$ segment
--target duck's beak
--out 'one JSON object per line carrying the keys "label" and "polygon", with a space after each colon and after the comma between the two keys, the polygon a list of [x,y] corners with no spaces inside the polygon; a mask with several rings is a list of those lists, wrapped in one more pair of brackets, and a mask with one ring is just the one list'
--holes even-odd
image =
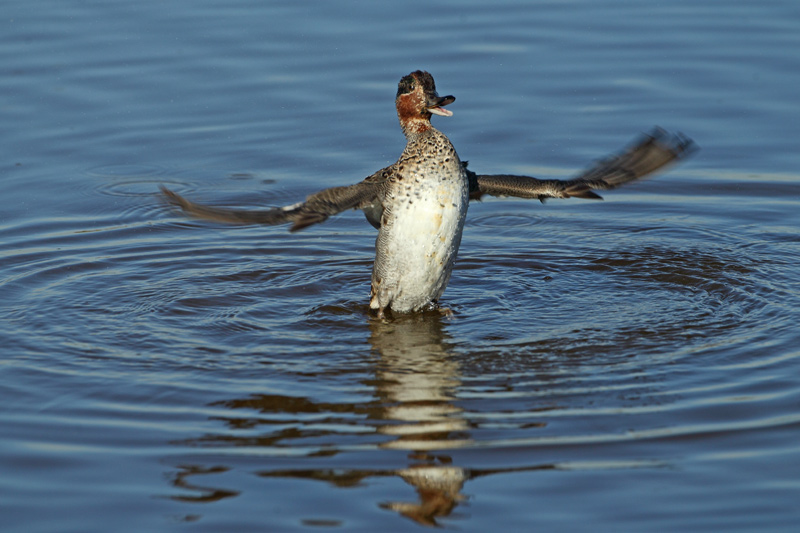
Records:
{"label": "duck's beak", "polygon": [[452,112],[442,108],[445,106],[455,101],[455,97],[451,95],[440,97],[435,93],[427,96],[426,109],[430,113],[442,116],[453,116]]}

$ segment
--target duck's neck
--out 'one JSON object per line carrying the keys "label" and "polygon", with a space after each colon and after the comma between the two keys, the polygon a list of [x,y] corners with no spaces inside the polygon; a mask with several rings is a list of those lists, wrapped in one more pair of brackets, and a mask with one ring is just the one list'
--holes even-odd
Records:
{"label": "duck's neck", "polygon": [[400,124],[403,132],[407,139],[410,139],[418,137],[433,128],[429,118],[422,117],[406,118],[400,115]]}

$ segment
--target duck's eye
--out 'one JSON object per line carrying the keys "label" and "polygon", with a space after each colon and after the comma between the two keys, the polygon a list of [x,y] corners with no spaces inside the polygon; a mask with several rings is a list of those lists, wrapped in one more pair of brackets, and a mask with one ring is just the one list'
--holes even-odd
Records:
{"label": "duck's eye", "polygon": [[409,75],[401,79],[400,83],[398,84],[398,88],[397,97],[403,94],[408,94],[414,92],[419,84],[419,81],[413,76]]}

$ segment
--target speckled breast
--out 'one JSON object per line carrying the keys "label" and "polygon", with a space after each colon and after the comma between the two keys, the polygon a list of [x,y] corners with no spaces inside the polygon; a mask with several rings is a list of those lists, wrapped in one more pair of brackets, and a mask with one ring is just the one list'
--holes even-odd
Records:
{"label": "speckled breast", "polygon": [[400,177],[393,185],[385,202],[384,215],[376,244],[376,258],[373,271],[371,307],[375,309],[389,308],[398,312],[418,311],[437,301],[446,287],[458,252],[468,205],[468,181],[457,155],[448,140],[444,156],[420,160],[416,165],[407,165]]}

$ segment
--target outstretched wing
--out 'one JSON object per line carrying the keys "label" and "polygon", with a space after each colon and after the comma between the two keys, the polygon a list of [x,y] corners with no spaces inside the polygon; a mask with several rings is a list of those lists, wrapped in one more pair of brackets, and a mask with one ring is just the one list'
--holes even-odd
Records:
{"label": "outstretched wing", "polygon": [[234,209],[207,206],[193,202],[162,186],[161,191],[167,201],[188,215],[203,219],[234,224],[258,224],[273,225],[292,223],[290,230],[294,232],[325,220],[329,217],[349,209],[362,209],[380,202],[381,191],[387,176],[386,168],[359,183],[352,185],[325,189],[308,197],[306,201],[283,207],[260,210]]}
{"label": "outstretched wing", "polygon": [[470,182],[470,199],[479,199],[484,195],[536,198],[543,201],[548,198],[568,198],[603,199],[593,190],[607,190],[616,188],[628,182],[640,179],[661,169],[673,162],[683,159],[696,150],[696,146],[691,139],[681,134],[671,134],[660,128],[656,128],[650,133],[633,143],[629,148],[618,154],[600,161],[571,180],[542,180],[527,176],[509,175],[479,175],[467,169]]}

